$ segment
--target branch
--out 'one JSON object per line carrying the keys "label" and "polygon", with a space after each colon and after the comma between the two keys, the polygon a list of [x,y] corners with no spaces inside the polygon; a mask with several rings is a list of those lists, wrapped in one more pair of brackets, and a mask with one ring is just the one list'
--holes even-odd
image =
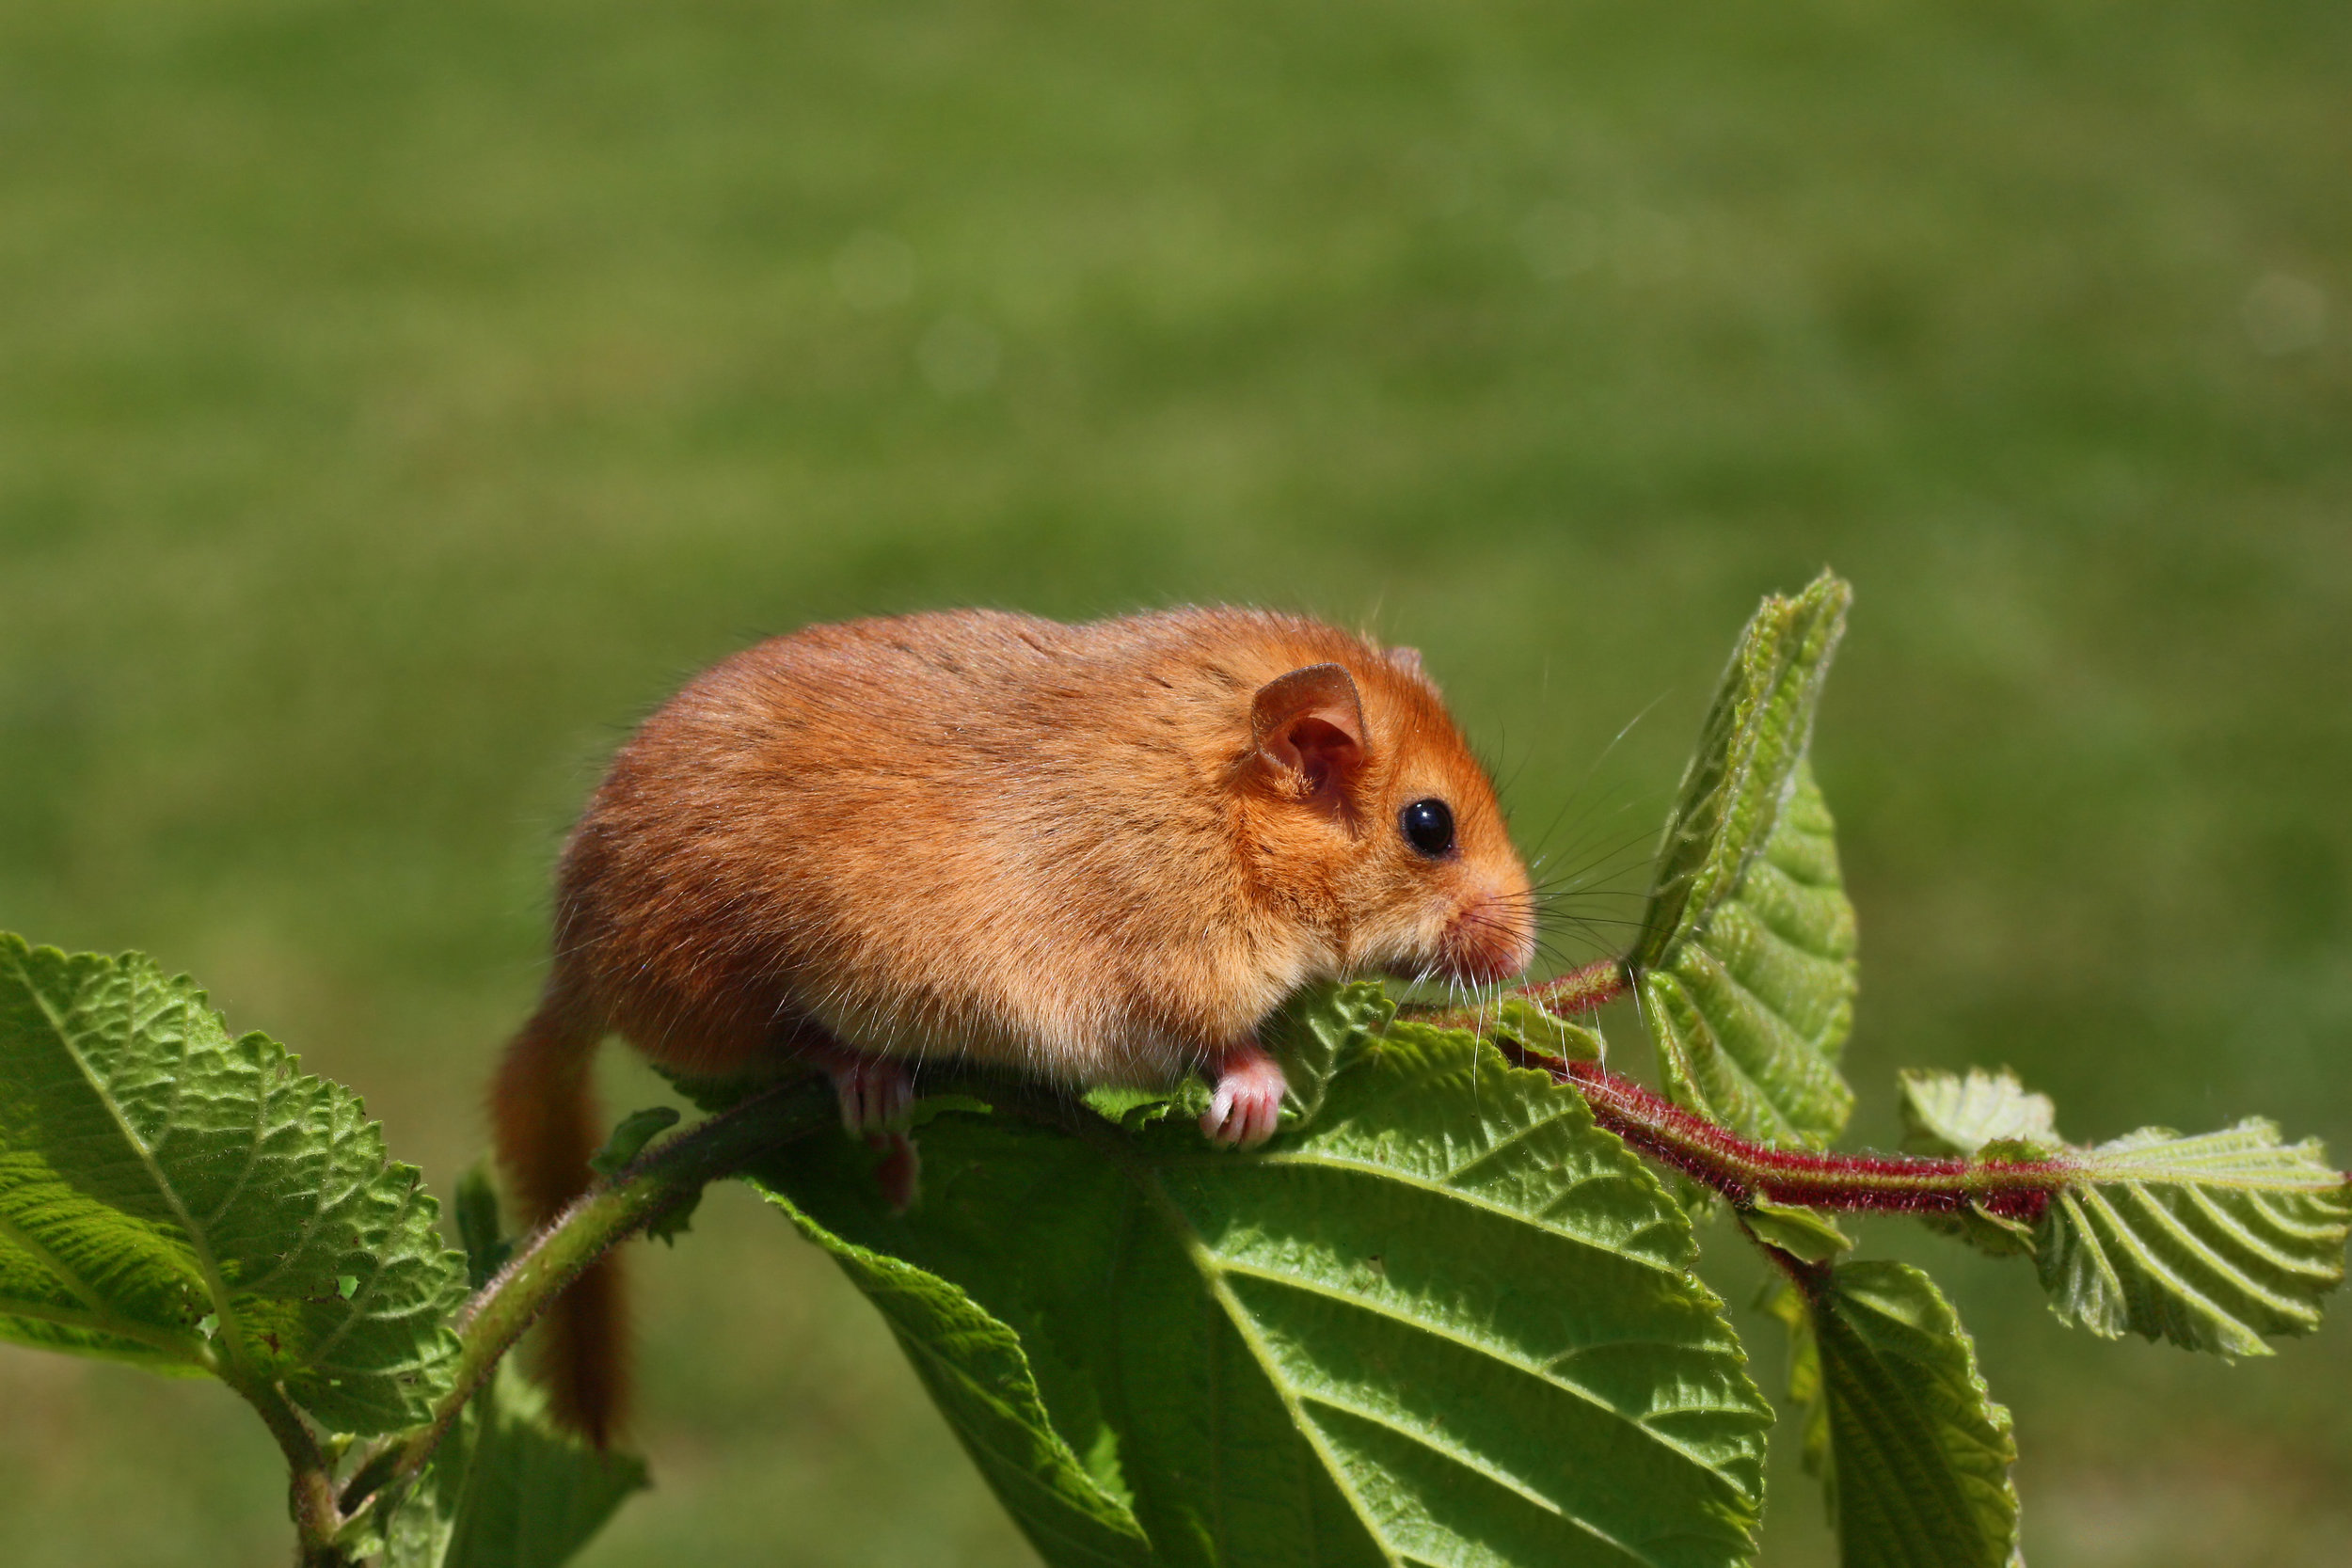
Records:
{"label": "branch", "polygon": [[[1573,1018],[1595,1011],[1630,992],[1632,974],[1625,959],[1612,957],[1545,982],[1504,991],[1502,997],[1527,1002],[1561,1017]],[[1408,1004],[1399,1008],[1399,1016],[1441,1028],[1467,1029],[1483,1034],[1493,1020],[1494,1008],[1492,1004],[1442,1009]]]}
{"label": "branch", "polygon": [[[2063,1158],[2012,1162],[1820,1152],[1775,1148],[1742,1137],[1593,1062],[1568,1062],[1505,1037],[1489,1036],[1509,1055],[1580,1089],[1598,1122],[1648,1157],[1672,1167],[1745,1209],[1759,1200],[1843,1211],[1955,1212],[1976,1205],[1994,1213],[2031,1222],[2074,1178],[2074,1167]],[[1635,978],[1627,959],[1608,958],[1543,983],[1503,992],[1565,1019],[1590,1013],[1629,993]],[[1399,1014],[1431,1025],[1489,1034],[1495,1013],[1492,1006],[1442,1009],[1406,1006]]]}
{"label": "branch", "polygon": [[[1598,1122],[1648,1157],[1672,1167],[1745,1209],[1759,1200],[1843,1211],[1949,1212],[1976,1206],[2007,1217],[2037,1221],[2052,1196],[2071,1185],[2076,1170],[2065,1158],[2012,1162],[1820,1152],[1775,1148],[1742,1137],[1593,1062],[1569,1062],[1490,1032],[1495,1008],[1401,1008],[1399,1015],[1439,1027],[1461,1028],[1486,1035],[1509,1055],[1580,1089]],[[1566,1019],[1588,1014],[1630,992],[1635,975],[1626,958],[1608,958],[1546,982],[1502,993]]]}
{"label": "branch", "polygon": [[435,1406],[432,1422],[360,1465],[346,1491],[346,1512],[355,1514],[372,1500],[416,1479],[469,1400],[487,1383],[498,1363],[560,1291],[607,1250],[689,1202],[710,1181],[735,1175],[782,1146],[836,1122],[834,1096],[820,1079],[807,1079],[769,1089],[657,1146],[609,1180],[599,1182],[523,1243],[510,1261],[462,1307],[453,1325],[462,1342],[455,1383]]}
{"label": "branch", "polygon": [[[652,1148],[616,1177],[593,1187],[553,1221],[526,1240],[511,1261],[463,1307],[453,1324],[461,1342],[456,1378],[427,1425],[356,1465],[338,1510],[329,1493],[318,1522],[350,1517],[415,1481],[468,1402],[488,1380],[498,1363],[558,1293],[602,1253],[691,1200],[707,1182],[738,1173],[781,1146],[833,1123],[834,1098],[819,1080],[806,1080],[770,1089]],[[2007,1163],[1821,1153],[1776,1148],[1751,1142],[1593,1064],[1562,1060],[1501,1038],[1504,1051],[1580,1089],[1599,1122],[1652,1159],[1676,1167],[1745,1209],[1758,1199],[1839,1210],[1957,1211],[1977,1204],[1997,1213],[2032,1219],[2068,1181],[2071,1167],[2062,1160]],[[1629,992],[1632,976],[1624,960],[1612,958],[1510,995],[1564,1017],[1589,1013]],[[1442,1026],[1480,1029],[1492,1019],[1477,1009],[1412,1009],[1410,1015]],[[984,1082],[955,1084],[958,1092],[985,1093],[1003,1109],[1029,1109],[1021,1095]],[[314,1470],[289,1446],[296,1475],[296,1514],[308,1544],[312,1534],[302,1477]]]}
{"label": "branch", "polygon": [[1581,1092],[1599,1123],[1653,1160],[1673,1167],[1744,1209],[1760,1200],[1849,1212],[1953,1212],[1978,1206],[1993,1213],[2030,1222],[2038,1220],[2050,1199],[2075,1180],[2076,1166],[2064,1157],[2013,1161],[1839,1153],[1783,1148],[1757,1143],[1672,1103],[1660,1094],[1591,1062],[1566,1062],[1503,1038],[1495,1042],[1524,1065],[1542,1069]]}
{"label": "branch", "polygon": [[289,1512],[297,1531],[297,1562],[301,1568],[343,1568],[350,1560],[335,1542],[344,1518],[337,1505],[330,1463],[306,1421],[276,1384],[226,1368],[219,1375],[255,1408],[283,1451],[289,1465]]}

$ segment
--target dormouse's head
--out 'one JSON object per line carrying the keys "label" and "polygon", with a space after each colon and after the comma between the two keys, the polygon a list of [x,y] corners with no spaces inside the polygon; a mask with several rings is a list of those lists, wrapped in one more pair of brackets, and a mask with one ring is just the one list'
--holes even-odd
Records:
{"label": "dormouse's head", "polygon": [[1263,798],[1264,809],[1251,813],[1262,872],[1280,883],[1287,864],[1300,899],[1322,905],[1343,969],[1480,984],[1508,979],[1527,968],[1534,949],[1534,907],[1528,874],[1509,838],[1492,784],[1466,743],[1413,649],[1380,650],[1351,638],[1331,648],[1337,658],[1294,669],[1258,688],[1252,703],[1253,750],[1244,763],[1245,786]]}

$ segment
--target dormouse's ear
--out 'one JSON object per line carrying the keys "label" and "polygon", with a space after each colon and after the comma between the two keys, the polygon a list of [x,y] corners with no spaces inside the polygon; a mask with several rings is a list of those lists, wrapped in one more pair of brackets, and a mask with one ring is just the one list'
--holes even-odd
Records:
{"label": "dormouse's ear", "polygon": [[1261,688],[1253,701],[1253,732],[1260,765],[1270,769],[1302,798],[1338,815],[1346,813],[1350,789],[1365,760],[1364,729],[1358,687],[1346,670],[1334,662],[1294,670]]}

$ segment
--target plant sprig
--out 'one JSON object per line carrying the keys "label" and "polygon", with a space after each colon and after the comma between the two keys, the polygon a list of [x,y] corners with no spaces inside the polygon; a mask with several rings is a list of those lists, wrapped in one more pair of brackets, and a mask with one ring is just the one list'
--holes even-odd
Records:
{"label": "plant sprig", "polygon": [[[2062,1322],[2240,1356],[2312,1329],[2343,1274],[2352,1188],[2318,1149],[2256,1119],[2199,1136],[2153,1128],[2089,1147],[2061,1139],[2052,1104],[2004,1074],[1906,1074],[1907,1153],[1836,1151],[1853,1097],[1837,1066],[1857,979],[1853,917],[1809,754],[1817,702],[1851,595],[1828,577],[1757,611],[1726,671],[1669,821],[1646,919],[1628,954],[1462,1008],[1398,1007],[1369,984],[1309,990],[1267,1026],[1295,1089],[1279,1135],[1251,1154],[1207,1149],[1189,1125],[1200,1090],[1076,1099],[966,1070],[927,1071],[918,1109],[930,1198],[903,1214],[882,1200],[864,1145],[838,1137],[822,1083],[676,1086],[710,1114],[679,1133],[667,1106],[624,1119],[581,1199],[529,1238],[501,1238],[486,1180],[460,1188],[464,1256],[447,1249],[415,1170],[390,1163],[357,1100],[260,1035],[231,1037],[197,988],[139,957],[69,956],[0,936],[0,1339],[220,1378],[255,1407],[285,1454],[300,1561],[314,1568],[555,1568],[644,1480],[643,1466],[553,1430],[508,1353],[567,1282],[629,1235],[675,1235],[705,1184],[744,1177],[871,1298],[987,1480],[1048,1562],[1134,1567],[1333,1561],[1625,1561],[1728,1568],[1753,1554],[1770,1414],[1723,1307],[1691,1273],[1697,1214],[1721,1202],[1786,1281],[1768,1305],[1790,1334],[1790,1398],[1851,1564],[2003,1568],[2016,1551],[2015,1438],[1949,1303],[1917,1268],[1857,1258],[1836,1214],[1904,1213],[2033,1265]],[[1609,1071],[1595,1015],[1631,997],[1660,1047],[1659,1089]]]}

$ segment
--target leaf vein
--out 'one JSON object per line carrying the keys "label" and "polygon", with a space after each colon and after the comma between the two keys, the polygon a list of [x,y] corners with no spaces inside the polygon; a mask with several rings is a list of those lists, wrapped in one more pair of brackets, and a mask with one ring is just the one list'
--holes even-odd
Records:
{"label": "leaf vein", "polygon": [[[1515,1355],[1493,1344],[1475,1339],[1430,1321],[1414,1317],[1355,1295],[1299,1278],[1210,1254],[1222,1271],[1311,1294],[1403,1325],[1531,1376],[1579,1398],[1592,1407],[1646,1434],[1655,1444],[1703,1468],[1712,1469],[1708,1461],[1683,1444],[1646,1425],[1647,1417],[1625,1411],[1597,1393],[1568,1379],[1550,1375],[1549,1365]],[[1711,1347],[1692,1345],[1680,1347],[1701,1352]]]}

